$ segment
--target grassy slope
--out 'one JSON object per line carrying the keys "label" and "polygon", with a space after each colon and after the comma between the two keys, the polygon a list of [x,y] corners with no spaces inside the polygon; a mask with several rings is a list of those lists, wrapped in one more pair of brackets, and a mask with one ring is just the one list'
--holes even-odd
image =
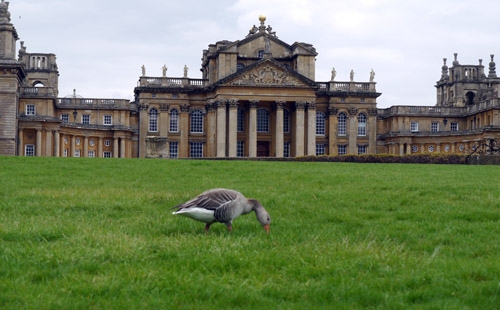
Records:
{"label": "grassy slope", "polygon": [[[0,158],[0,304],[0,308],[56,308],[223,307],[254,307],[299,308],[314,307],[359,308],[365,307],[396,308],[419,307],[454,308],[458,307],[495,308],[500,302],[500,270],[498,263],[500,248],[497,238],[500,232],[500,185],[496,180],[500,174],[500,166],[409,165],[211,161],[124,160],[45,158]],[[238,218],[230,235],[221,224],[213,225],[209,235],[203,234],[203,224],[185,218],[172,216],[168,208],[186,200],[206,189],[216,187],[233,188],[261,201],[272,216],[271,236],[267,236],[252,215]]]}

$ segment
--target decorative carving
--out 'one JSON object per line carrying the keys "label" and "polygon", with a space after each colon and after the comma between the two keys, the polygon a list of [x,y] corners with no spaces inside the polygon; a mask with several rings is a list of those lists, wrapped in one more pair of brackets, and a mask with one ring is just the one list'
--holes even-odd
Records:
{"label": "decorative carving", "polygon": [[296,110],[305,110],[306,104],[306,102],[304,101],[296,101],[295,106]]}
{"label": "decorative carving", "polygon": [[212,112],[216,110],[216,106],[215,101],[216,100],[210,99],[207,103],[205,107],[206,107],[207,112]]}
{"label": "decorative carving", "polygon": [[269,85],[267,86],[276,85],[286,85],[295,86],[304,85],[298,79],[294,77],[272,65],[268,64],[258,68],[242,75],[237,79],[231,82],[232,85]]}
{"label": "decorative carving", "polygon": [[316,108],[316,103],[314,102],[307,102],[307,108],[310,110],[315,110]]}
{"label": "decorative carving", "polygon": [[339,110],[338,108],[330,107],[328,107],[328,115],[337,115]]}
{"label": "decorative carving", "polygon": [[378,112],[376,111],[378,111],[377,108],[369,108],[368,110],[368,114],[371,116],[377,116]]}
{"label": "decorative carving", "polygon": [[349,115],[354,116],[356,116],[358,112],[358,109],[354,107],[349,107],[348,110]]}
{"label": "decorative carving", "polygon": [[163,103],[161,104],[160,105],[160,111],[164,112],[168,112],[169,110],[169,104]]}
{"label": "decorative carving", "polygon": [[230,109],[234,109],[238,108],[238,103],[239,105],[238,99],[232,98],[227,101]]}
{"label": "decorative carving", "polygon": [[227,100],[225,99],[219,99],[215,101],[215,104],[216,108],[225,108],[227,104]]}
{"label": "decorative carving", "polygon": [[275,106],[274,106],[276,110],[283,110],[286,102],[284,101],[276,101],[275,104]]}
{"label": "decorative carving", "polygon": [[147,104],[140,104],[140,106],[139,106],[141,111],[147,111],[149,107]]}
{"label": "decorative carving", "polygon": [[181,104],[180,107],[180,111],[186,113],[188,113],[190,110],[190,105],[188,104]]}
{"label": "decorative carving", "polygon": [[249,100],[248,105],[250,109],[255,108],[253,109],[257,108],[259,101],[257,100]]}

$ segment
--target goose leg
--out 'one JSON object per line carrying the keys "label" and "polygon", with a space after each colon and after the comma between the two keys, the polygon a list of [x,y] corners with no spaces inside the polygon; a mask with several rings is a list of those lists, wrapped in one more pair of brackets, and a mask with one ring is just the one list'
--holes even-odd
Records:
{"label": "goose leg", "polygon": [[209,230],[211,225],[212,224],[208,223],[205,225],[205,231],[207,234]]}

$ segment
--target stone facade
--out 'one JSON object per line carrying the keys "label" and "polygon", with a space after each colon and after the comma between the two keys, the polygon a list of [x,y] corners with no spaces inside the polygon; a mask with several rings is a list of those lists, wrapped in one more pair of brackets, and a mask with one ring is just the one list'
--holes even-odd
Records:
{"label": "stone facade", "polygon": [[496,75],[496,66],[492,54],[487,75],[481,60],[478,65],[461,65],[456,54],[452,67],[448,67],[445,59],[437,85],[437,101],[435,106],[396,106],[386,109],[377,109],[377,99],[381,94],[377,92],[373,70],[367,82],[356,82],[352,71],[350,81],[335,81],[336,71],[332,70],[331,81],[315,82],[315,61],[318,54],[313,45],[301,42],[291,44],[281,41],[263,16],[259,18],[259,26],[255,26],[241,40],[216,42],[203,51],[201,69],[202,75],[200,79],[189,78],[189,68],[185,67],[183,77],[169,77],[165,65],[160,76],[148,76],[143,65],[134,100],[83,98],[74,93],[65,97],[59,97],[58,82],[59,72],[54,54],[29,53],[23,41],[16,56],[17,32],[11,22],[7,2],[0,2],[0,155],[74,157],[153,158],[292,157],[307,155],[371,154],[379,153],[406,154],[436,152],[466,153],[476,141],[498,137],[500,130],[498,89],[500,82]]}

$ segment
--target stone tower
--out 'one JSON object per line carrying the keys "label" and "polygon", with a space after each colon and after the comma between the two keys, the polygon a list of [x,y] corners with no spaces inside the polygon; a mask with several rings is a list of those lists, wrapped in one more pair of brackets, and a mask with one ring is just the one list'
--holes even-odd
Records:
{"label": "stone tower", "polygon": [[16,42],[19,38],[16,30],[10,21],[10,14],[8,10],[9,3],[2,0],[0,4],[0,155],[16,155],[17,136],[18,126],[17,115],[19,96],[19,88],[25,77],[25,73],[21,65],[16,59]]}

